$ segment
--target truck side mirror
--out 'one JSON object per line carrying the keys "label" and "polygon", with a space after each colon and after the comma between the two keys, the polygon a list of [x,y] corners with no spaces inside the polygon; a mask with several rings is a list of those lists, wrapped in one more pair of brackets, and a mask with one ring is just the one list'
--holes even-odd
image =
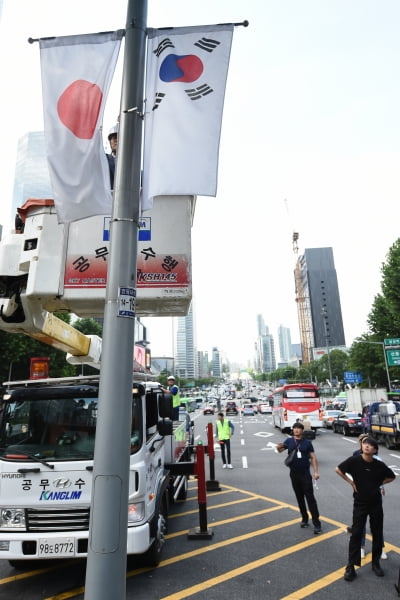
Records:
{"label": "truck side mirror", "polygon": [[158,432],[161,436],[165,436],[172,435],[173,431],[173,424],[172,420],[168,419],[163,419],[158,422],[158,427],[157,425]]}
{"label": "truck side mirror", "polygon": [[158,408],[159,414],[161,418],[165,418],[172,419],[173,413],[173,405],[172,394],[168,393],[163,393],[159,395]]}
{"label": "truck side mirror", "polygon": [[146,423],[147,429],[156,425],[158,420],[157,401],[157,394],[150,392],[146,393]]}

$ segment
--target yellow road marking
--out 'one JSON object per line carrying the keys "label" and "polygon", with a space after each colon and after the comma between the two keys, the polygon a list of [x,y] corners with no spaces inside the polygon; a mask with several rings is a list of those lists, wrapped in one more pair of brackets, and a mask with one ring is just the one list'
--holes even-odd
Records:
{"label": "yellow road marking", "polygon": [[342,533],[341,531],[336,530],[320,535],[305,542],[300,543],[257,560],[249,563],[203,582],[162,598],[160,600],[182,600],[206,589],[213,587],[233,578],[265,565],[278,559],[320,542]]}
{"label": "yellow road marking", "polygon": [[[267,509],[263,509],[252,513],[248,513],[219,521],[213,522],[212,525],[213,528],[218,526],[228,524],[226,523],[236,522],[240,520],[248,519],[254,517],[264,514],[283,509],[279,506],[275,506]],[[165,535],[166,539],[172,539],[172,538],[187,534],[187,529]]]}
{"label": "yellow road marking", "polygon": [[[251,562],[204,582],[195,585],[160,599],[161,600],[182,600],[194,594],[217,585],[240,575],[320,542],[324,541],[338,535],[346,533],[346,524],[327,517],[321,517],[322,521],[329,523],[338,529],[333,530]],[[232,538],[161,561],[158,569],[236,543],[298,523],[298,518],[291,520]],[[284,508],[288,508],[298,512],[298,507],[281,501],[229,486],[225,486],[225,493],[234,492],[240,493],[249,497],[217,505],[208,508],[214,509],[256,499],[260,499],[272,503],[274,506],[249,514],[245,514],[213,523],[213,527],[239,520],[242,520]],[[288,595],[280,600],[301,600],[336,581],[342,577],[345,566]],[[84,593],[84,586],[43,599],[46,600],[65,600],[75,597]],[[55,570],[57,566],[6,578],[0,580],[0,584]],[[141,568],[127,572],[127,578],[154,570],[154,568]],[[400,547],[385,542],[385,550],[400,553]],[[187,530],[166,535],[167,539],[187,534]],[[362,567],[371,561],[370,555],[362,561]],[[189,511],[176,516],[181,516],[197,511]],[[372,537],[367,535],[368,540]]]}

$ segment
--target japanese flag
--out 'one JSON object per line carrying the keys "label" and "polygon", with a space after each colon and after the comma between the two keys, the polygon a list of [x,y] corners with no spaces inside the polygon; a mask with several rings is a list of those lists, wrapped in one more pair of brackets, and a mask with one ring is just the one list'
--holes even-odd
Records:
{"label": "japanese flag", "polygon": [[112,202],[108,164],[103,147],[102,134],[102,125],[105,103],[118,57],[123,31],[41,39],[40,43],[45,141],[51,184],[59,223],[65,223],[100,214],[111,214]]}

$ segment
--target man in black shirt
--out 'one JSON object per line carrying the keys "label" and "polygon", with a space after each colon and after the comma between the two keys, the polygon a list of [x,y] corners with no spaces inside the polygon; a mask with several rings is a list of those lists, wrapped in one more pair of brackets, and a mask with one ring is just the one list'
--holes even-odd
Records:
{"label": "man in black shirt", "polygon": [[395,473],[382,461],[374,459],[374,455],[379,447],[375,439],[367,437],[362,440],[361,448],[362,452],[359,456],[351,456],[336,467],[336,473],[352,486],[354,498],[352,532],[349,543],[348,563],[345,572],[344,579],[351,582],[356,576],[354,565],[361,566],[361,541],[363,530],[366,524],[367,517],[369,516],[372,536],[372,569],[377,576],[382,577],[384,573],[380,566],[379,561],[382,552],[383,542],[383,516],[381,486],[395,480]]}
{"label": "man in black shirt", "polygon": [[313,491],[313,479],[310,472],[310,460],[314,471],[313,477],[315,481],[319,479],[317,459],[311,442],[303,437],[304,427],[301,422],[296,422],[293,426],[293,436],[288,438],[283,442],[277,444],[277,450],[281,452],[287,449],[289,454],[294,450],[294,456],[289,465],[292,485],[297,501],[302,518],[300,526],[302,528],[308,527],[308,522],[309,518],[306,506],[306,500],[311,514],[315,535],[322,532],[317,503]]}

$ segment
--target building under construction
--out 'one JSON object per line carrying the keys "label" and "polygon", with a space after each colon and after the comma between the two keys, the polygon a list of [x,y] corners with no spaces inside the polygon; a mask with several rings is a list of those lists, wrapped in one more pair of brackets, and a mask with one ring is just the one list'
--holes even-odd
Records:
{"label": "building under construction", "polygon": [[298,233],[293,233],[293,248],[297,257],[294,273],[296,297],[303,363],[307,363],[320,357],[331,349],[345,347],[345,340],[338,284],[333,255],[332,247],[305,249],[303,256],[298,254]]}

